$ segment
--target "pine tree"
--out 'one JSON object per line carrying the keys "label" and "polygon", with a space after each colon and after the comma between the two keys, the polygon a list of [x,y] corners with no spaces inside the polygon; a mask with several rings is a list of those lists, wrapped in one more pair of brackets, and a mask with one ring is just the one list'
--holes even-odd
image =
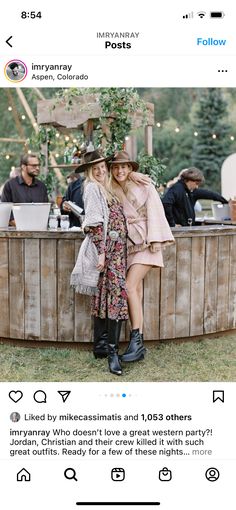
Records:
{"label": "pine tree", "polygon": [[200,93],[199,104],[196,112],[196,116],[194,128],[198,135],[196,136],[193,148],[192,161],[193,165],[203,171],[206,181],[207,186],[220,191],[220,183],[221,179],[220,174],[223,161],[231,152],[229,132],[230,128],[225,119],[227,116],[227,104],[222,95],[222,91],[218,88],[206,89]]}

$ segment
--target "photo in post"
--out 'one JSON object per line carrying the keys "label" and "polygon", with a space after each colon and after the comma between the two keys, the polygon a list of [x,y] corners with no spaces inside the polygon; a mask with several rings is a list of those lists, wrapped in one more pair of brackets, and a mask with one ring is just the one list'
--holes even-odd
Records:
{"label": "photo in post", "polygon": [[2,368],[2,381],[116,381],[118,374],[125,381],[234,381],[235,284],[234,279],[235,249],[235,196],[233,172],[235,160],[235,89],[129,89],[25,89],[1,89],[0,107],[2,116],[1,143],[1,278],[0,289],[3,318],[0,325]]}

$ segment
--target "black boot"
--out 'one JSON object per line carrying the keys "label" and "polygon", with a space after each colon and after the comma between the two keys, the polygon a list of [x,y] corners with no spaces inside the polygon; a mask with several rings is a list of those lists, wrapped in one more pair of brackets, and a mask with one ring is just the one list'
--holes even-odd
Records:
{"label": "black boot", "polygon": [[122,373],[122,368],[119,360],[118,353],[120,333],[121,329],[122,321],[118,321],[109,319],[107,320],[108,330],[108,363],[110,372],[117,375],[121,375]]}
{"label": "black boot", "polygon": [[106,319],[102,319],[98,317],[94,317],[94,340],[93,351],[95,358],[106,358],[108,355],[107,336],[108,338],[107,331],[107,323]]}
{"label": "black boot", "polygon": [[146,351],[145,347],[143,345],[143,335],[139,333],[139,329],[134,329],[136,330],[132,330],[130,336],[130,340],[127,348],[123,355],[120,356],[121,361],[127,362],[136,361],[142,360]]}

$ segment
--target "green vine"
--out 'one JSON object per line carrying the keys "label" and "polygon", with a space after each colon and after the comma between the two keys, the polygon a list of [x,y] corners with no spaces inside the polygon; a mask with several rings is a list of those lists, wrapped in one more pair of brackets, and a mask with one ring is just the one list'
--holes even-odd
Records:
{"label": "green vine", "polygon": [[108,115],[113,115],[112,116],[109,126],[108,135],[105,133],[101,133],[101,136],[105,137],[106,141],[105,150],[106,154],[109,155],[118,150],[124,149],[125,137],[129,135],[132,129],[132,114],[141,110],[144,114],[144,118],[147,114],[147,110],[144,101],[139,96],[135,89],[117,88],[110,88],[108,89],[101,89],[99,101],[102,109],[102,115],[99,120],[101,124],[106,123]]}

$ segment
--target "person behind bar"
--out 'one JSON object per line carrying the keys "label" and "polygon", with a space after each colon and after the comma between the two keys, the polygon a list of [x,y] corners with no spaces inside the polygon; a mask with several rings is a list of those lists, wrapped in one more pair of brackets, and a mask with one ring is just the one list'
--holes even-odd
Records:
{"label": "person behind bar", "polygon": [[117,375],[123,374],[118,354],[120,333],[122,321],[128,319],[128,310],[126,284],[127,255],[127,228],[122,206],[110,189],[108,177],[107,160],[99,151],[95,150],[84,155],[84,162],[79,165],[77,171],[87,171],[87,177],[84,184],[84,196],[85,218],[83,227],[86,237],[80,248],[77,261],[71,276],[71,283],[78,293],[92,295],[91,310],[94,320],[94,357],[108,357],[108,363],[110,372]]}
{"label": "person behind bar", "polygon": [[195,225],[195,211],[194,207],[198,199],[207,199],[219,201],[222,203],[227,203],[227,200],[218,193],[205,189],[198,189],[200,185],[204,183],[204,175],[200,170],[194,167],[182,170],[179,175],[179,179],[167,190],[162,199],[162,201],[168,222],[171,227],[180,226],[190,226]]}
{"label": "person behind bar", "polygon": [[[70,227],[76,226],[80,227],[81,223],[80,219],[72,212],[70,205],[66,202],[70,201],[76,204],[82,209],[84,209],[83,195],[82,188],[83,181],[79,173],[76,168],[75,172],[74,172],[67,176],[68,187],[62,200],[61,207],[61,214],[69,214]],[[84,212],[80,213],[84,215]]]}
{"label": "person behind bar", "polygon": [[20,163],[20,174],[14,178],[9,179],[5,184],[2,193],[1,200],[2,202],[25,203],[29,203],[33,202],[37,203],[48,202],[48,198],[47,189],[44,183],[37,179],[40,172],[40,164],[37,155],[31,154],[22,155]]}

